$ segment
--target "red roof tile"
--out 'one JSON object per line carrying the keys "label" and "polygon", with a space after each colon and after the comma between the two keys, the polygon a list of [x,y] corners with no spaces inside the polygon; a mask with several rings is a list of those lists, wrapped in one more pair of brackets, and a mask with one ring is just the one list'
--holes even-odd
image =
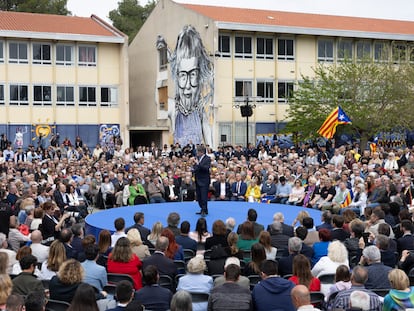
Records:
{"label": "red roof tile", "polygon": [[45,14],[40,14],[16,12],[10,12],[0,11],[0,30],[36,32],[45,33],[59,33],[81,35],[110,36],[120,36],[109,30],[108,25],[103,26],[103,22],[93,15],[89,18],[85,17],[68,16]]}
{"label": "red roof tile", "polygon": [[209,6],[188,4],[180,4],[185,7],[210,18],[216,21],[243,24],[248,24],[272,26],[280,26],[295,27],[347,31],[376,32],[378,33],[414,35],[414,22],[394,20],[388,20],[369,18],[351,17],[327,15],[276,11],[226,7]]}

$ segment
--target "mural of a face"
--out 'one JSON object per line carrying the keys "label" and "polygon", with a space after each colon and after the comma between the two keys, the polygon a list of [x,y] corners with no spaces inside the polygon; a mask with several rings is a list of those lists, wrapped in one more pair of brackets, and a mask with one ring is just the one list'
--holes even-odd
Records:
{"label": "mural of a face", "polygon": [[[213,65],[210,59],[209,54],[204,46],[200,35],[194,27],[190,25],[186,25],[179,34],[175,48],[168,58],[170,62],[172,78],[175,86],[175,93],[174,97],[169,104],[169,110],[168,115],[171,121],[171,128],[174,140],[174,143],[178,143],[182,146],[186,145],[191,141],[195,144],[205,144],[212,145],[212,131],[210,121],[214,119],[212,109],[208,109],[213,101],[214,88]],[[165,40],[159,35],[157,38],[157,48],[166,46]]]}
{"label": "mural of a face", "polygon": [[192,105],[196,105],[199,99],[199,74],[198,61],[196,57],[189,58],[183,58],[178,65],[178,69],[177,78],[179,90],[179,99],[184,107],[188,110],[190,110]]}

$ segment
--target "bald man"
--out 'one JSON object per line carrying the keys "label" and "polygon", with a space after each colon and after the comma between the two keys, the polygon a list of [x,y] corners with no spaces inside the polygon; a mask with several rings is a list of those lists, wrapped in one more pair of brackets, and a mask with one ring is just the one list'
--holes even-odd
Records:
{"label": "bald man", "polygon": [[297,285],[292,289],[291,294],[292,302],[295,307],[296,310],[301,311],[320,311],[320,309],[314,308],[312,304],[311,305],[310,293],[307,287],[303,285]]}
{"label": "bald man", "polygon": [[32,250],[32,254],[37,257],[39,263],[42,263],[48,259],[49,253],[49,247],[41,244],[41,243],[43,239],[42,234],[40,230],[34,230],[31,234],[31,238],[32,244],[31,243],[30,247]]}

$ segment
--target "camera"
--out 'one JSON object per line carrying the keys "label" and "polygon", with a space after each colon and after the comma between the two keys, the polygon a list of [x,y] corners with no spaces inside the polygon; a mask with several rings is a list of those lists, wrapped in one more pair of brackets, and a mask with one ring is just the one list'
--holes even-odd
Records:
{"label": "camera", "polygon": [[79,217],[79,212],[75,212],[71,211],[73,212],[66,212],[64,213],[69,215],[69,217],[75,217],[75,218]]}

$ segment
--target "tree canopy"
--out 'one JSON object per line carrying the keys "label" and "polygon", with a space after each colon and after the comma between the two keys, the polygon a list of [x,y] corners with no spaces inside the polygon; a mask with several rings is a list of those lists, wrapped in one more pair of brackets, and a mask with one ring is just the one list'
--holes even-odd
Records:
{"label": "tree canopy", "polygon": [[414,71],[410,64],[377,63],[369,61],[355,62],[347,61],[336,65],[332,64],[319,64],[314,70],[315,77],[302,77],[303,81],[299,83],[298,90],[294,93],[287,113],[290,120],[287,125],[287,130],[298,134],[301,139],[314,138],[318,137],[317,131],[332,110],[340,105],[352,121],[352,125],[338,125],[338,131],[356,134],[360,136],[362,141],[366,142],[368,138],[382,131],[389,131],[403,128],[412,129],[414,122],[414,111],[411,103],[414,98]]}
{"label": "tree canopy", "polygon": [[67,0],[5,0],[0,2],[0,10],[7,11],[25,12],[38,13],[55,14],[62,15],[68,15],[71,13],[67,9]]}
{"label": "tree canopy", "polygon": [[145,6],[141,6],[137,0],[123,0],[118,3],[118,8],[109,12],[109,18],[113,21],[113,26],[128,35],[130,44],[146,20],[154,8],[157,3],[153,0],[148,2]]}

